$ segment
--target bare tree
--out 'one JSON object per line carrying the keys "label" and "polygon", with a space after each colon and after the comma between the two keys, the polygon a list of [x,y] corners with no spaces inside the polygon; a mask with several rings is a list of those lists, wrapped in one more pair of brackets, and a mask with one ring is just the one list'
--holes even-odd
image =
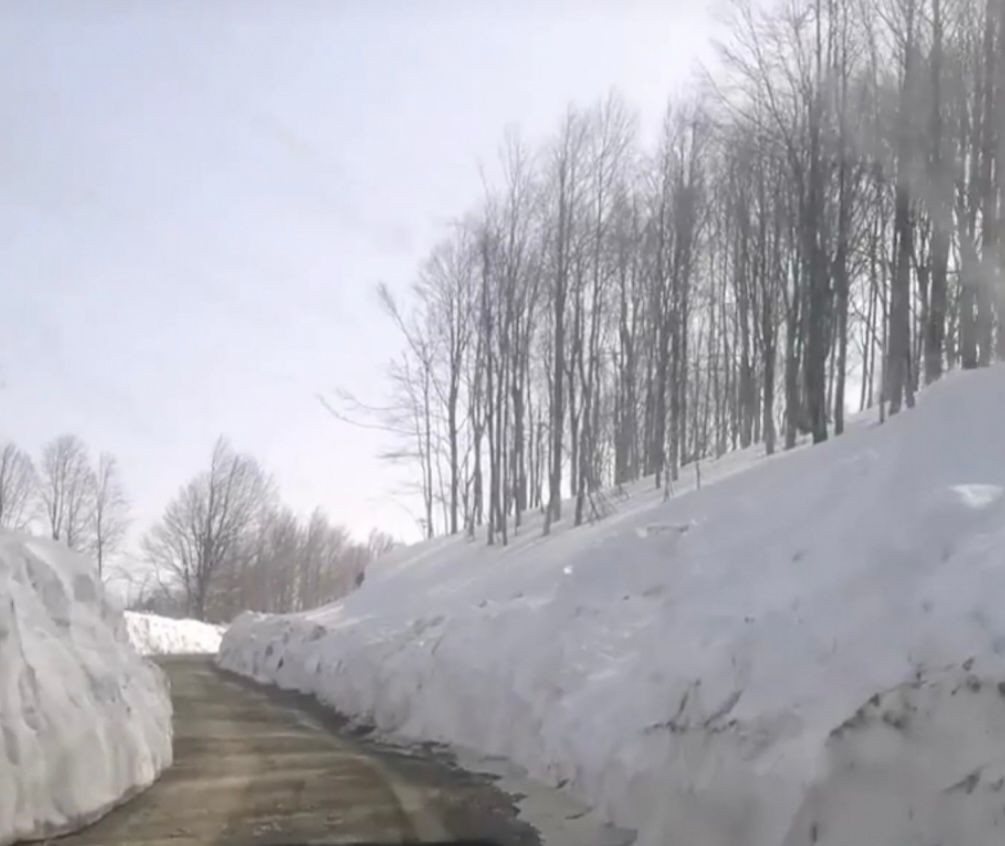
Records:
{"label": "bare tree", "polygon": [[47,525],[53,539],[64,542],[69,548],[79,551],[86,550],[91,543],[90,531],[94,506],[94,475],[89,463],[86,447],[78,437],[73,435],[64,435],[48,443],[43,450],[41,478],[39,495]]}
{"label": "bare tree", "polygon": [[0,528],[23,531],[28,528],[32,520],[32,500],[36,492],[37,479],[34,467],[30,457],[13,443],[5,443],[0,451]]}
{"label": "bare tree", "polygon": [[211,591],[225,568],[239,566],[239,557],[247,551],[247,538],[260,524],[274,498],[273,484],[253,457],[235,452],[226,439],[222,437],[216,441],[208,471],[201,473],[184,486],[169,504],[161,521],[154,526],[143,540],[143,548],[150,562],[176,579],[184,590],[188,615],[206,620]]}
{"label": "bare tree", "polygon": [[305,526],[303,527],[298,562],[301,572],[298,601],[300,608],[309,608],[320,604],[330,598],[335,598],[332,593],[332,570],[342,558],[350,542],[349,534],[340,527],[332,525],[321,509],[315,509]]}
{"label": "bare tree", "polygon": [[[421,315],[419,319],[428,328],[429,344],[430,377],[437,403],[443,410],[449,482],[446,528],[451,534],[457,533],[459,526],[461,467],[461,424],[460,413],[463,366],[472,333],[474,253],[466,228],[459,226],[455,238],[443,242],[434,251],[423,270],[415,290]],[[402,331],[414,353],[423,348],[419,334],[409,327],[401,317],[386,287],[381,287],[380,292],[382,303]]]}
{"label": "bare tree", "polygon": [[[577,224],[576,211],[581,190],[581,161],[585,144],[585,125],[581,117],[570,110],[563,122],[562,129],[554,150],[550,176],[552,199],[556,207],[554,228],[553,273],[550,289],[553,319],[552,324],[552,372],[550,407],[550,448],[549,496],[545,524],[545,533],[549,532],[551,524],[561,518],[561,492],[565,395],[563,388],[567,378],[565,361],[567,301],[572,273],[574,242],[573,234]],[[571,466],[576,467],[575,456]]]}
{"label": "bare tree", "polygon": [[391,551],[397,544],[393,536],[374,528],[369,534],[367,540],[367,548],[370,555],[371,559],[377,559]]}
{"label": "bare tree", "polygon": [[897,247],[890,309],[887,394],[891,414],[898,412],[905,396],[908,406],[912,405],[909,310],[910,306],[910,269],[914,228],[911,219],[911,174],[914,154],[910,128],[911,100],[915,62],[914,49],[916,10],[914,0],[907,0],[905,7],[906,32],[903,53],[902,85],[897,125],[897,160],[895,216],[894,226]]}
{"label": "bare tree", "polygon": [[289,507],[276,504],[265,509],[257,526],[246,533],[244,550],[233,556],[218,574],[209,604],[211,617],[226,620],[243,610],[284,613],[312,608],[340,599],[362,584],[366,566],[391,542],[387,535],[374,531],[365,543],[355,542],[343,527],[330,522],[321,509],[315,509],[308,520],[302,521]]}
{"label": "bare tree", "polygon": [[102,453],[99,458],[97,470],[91,477],[93,486],[90,535],[92,551],[96,561],[99,580],[103,578],[106,561],[120,548],[128,527],[128,512],[129,504],[122,485],[117,462],[114,456],[108,453]]}
{"label": "bare tree", "polygon": [[591,110],[570,106],[555,139],[539,153],[505,156],[500,180],[463,219],[476,221],[458,278],[469,280],[468,334],[450,333],[458,312],[451,298],[419,296],[420,344],[411,341],[392,379],[411,376],[410,430],[429,515],[439,488],[445,529],[456,530],[460,509],[470,538],[480,526],[489,544],[519,529],[524,508],[541,508],[545,534],[561,515],[563,490],[576,496],[575,523],[604,491],[650,473],[669,497],[680,466],[739,447],[792,448],[807,434],[815,443],[843,433],[852,383],[861,409],[878,405],[880,418],[912,404],[915,391],[950,367],[978,367],[1005,355],[1005,131],[1005,4],[999,0],[782,0],[772,4],[734,0],[735,17],[721,50],[724,61],[693,100],[671,102],[662,138],[648,151],[630,129],[633,117],[614,97]]}
{"label": "bare tree", "polygon": [[943,95],[944,83],[944,29],[941,0],[932,0],[932,43],[930,65],[931,107],[929,119],[929,152],[928,165],[931,189],[928,193],[928,202],[933,220],[931,255],[931,290],[927,324],[925,328],[925,382],[930,383],[941,376],[945,341],[947,310],[947,278],[951,240],[953,187],[947,153],[947,143],[944,137]]}

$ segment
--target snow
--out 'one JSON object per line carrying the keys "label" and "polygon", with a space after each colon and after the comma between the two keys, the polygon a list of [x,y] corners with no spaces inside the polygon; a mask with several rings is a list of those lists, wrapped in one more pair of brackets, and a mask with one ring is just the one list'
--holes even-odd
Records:
{"label": "snow", "polygon": [[21,839],[46,837],[82,826],[151,783],[172,760],[171,707],[166,678],[160,669],[138,656],[129,644],[122,614],[108,603],[94,576],[93,564],[56,543],[0,531],[0,845]]}
{"label": "snow", "polygon": [[218,660],[226,668],[306,693],[399,739],[435,740],[514,761],[536,779],[563,786],[617,825],[638,829],[640,846],[675,843],[709,846],[795,846],[799,844],[983,844],[1002,841],[997,829],[1005,824],[1005,684],[1005,368],[953,375],[919,397],[919,406],[880,425],[860,418],[842,438],[768,459],[751,449],[702,466],[700,491],[691,467],[669,500],[637,486],[606,519],[575,530],[560,524],[548,539],[530,522],[505,550],[459,539],[440,539],[399,551],[371,568],[360,590],[321,610],[288,616],[242,615],[225,633]]}
{"label": "snow", "polygon": [[219,648],[223,627],[188,619],[174,619],[146,613],[125,611],[125,619],[129,638],[136,650],[145,655],[215,653]]}

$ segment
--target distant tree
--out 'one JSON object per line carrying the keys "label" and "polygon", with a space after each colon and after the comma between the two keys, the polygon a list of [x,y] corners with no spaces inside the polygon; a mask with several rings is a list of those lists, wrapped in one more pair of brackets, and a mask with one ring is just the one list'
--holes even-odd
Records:
{"label": "distant tree", "polygon": [[32,519],[31,506],[37,483],[37,478],[33,464],[29,456],[12,443],[6,443],[0,450],[0,528],[23,531],[28,527]]}
{"label": "distant tree", "polygon": [[268,612],[284,612],[296,610],[296,599],[302,574],[300,556],[303,534],[297,516],[289,507],[280,505],[271,509],[261,520],[259,530],[248,538],[250,547],[246,556],[241,557],[236,568],[232,568],[229,577],[234,584],[233,596],[219,599],[227,604],[234,604],[234,611],[246,608]]}
{"label": "distant tree", "polygon": [[398,545],[394,537],[377,529],[373,529],[369,534],[367,540],[367,550],[371,561],[385,555]]}
{"label": "distant tree", "polygon": [[93,490],[91,494],[92,502],[90,535],[93,554],[96,560],[99,580],[104,577],[104,566],[109,557],[118,550],[125,536],[128,525],[128,501],[125,496],[115,457],[107,453],[102,453],[99,459],[97,471],[92,476]]}
{"label": "distant tree", "polygon": [[187,614],[201,620],[206,619],[208,599],[218,577],[248,550],[248,538],[259,527],[275,496],[272,482],[253,457],[235,452],[227,440],[221,436],[214,446],[209,470],[198,475],[185,485],[169,504],[161,521],[152,528],[143,540],[143,549],[153,565],[176,579],[181,585],[185,594]]}
{"label": "distant tree", "polygon": [[69,548],[79,551],[87,550],[91,542],[90,532],[94,505],[94,475],[89,463],[86,447],[78,437],[73,435],[64,435],[48,443],[43,449],[39,495],[45,520],[52,539],[64,542]]}
{"label": "distant tree", "polygon": [[[287,569],[295,573],[299,571],[298,582],[300,586],[295,603],[289,610],[304,610],[337,600],[349,593],[361,583],[363,571],[374,556],[369,546],[352,541],[347,531],[341,526],[331,523],[320,509],[316,509],[307,525],[300,531],[303,539],[296,561]],[[313,562],[309,571],[304,566],[309,559]],[[315,575],[310,582],[305,577],[309,572]]]}
{"label": "distant tree", "polygon": [[243,551],[231,557],[216,576],[208,606],[208,613],[216,619],[227,619],[244,610],[272,613],[285,613],[309,609],[340,599],[362,583],[364,571],[371,560],[392,543],[388,536],[374,531],[366,544],[354,542],[344,527],[331,523],[321,509],[316,509],[306,521],[299,518],[289,507],[277,503],[267,508],[256,528],[247,534]]}
{"label": "distant tree", "polygon": [[154,614],[172,618],[183,618],[186,614],[186,603],[184,594],[177,582],[164,582],[159,572],[147,570],[124,570],[120,575],[123,582],[129,610]]}
{"label": "distant tree", "polygon": [[350,543],[349,535],[341,526],[333,526],[322,509],[316,508],[301,530],[301,542],[297,560],[300,572],[297,602],[299,609],[314,607],[328,600],[333,591],[332,576]]}

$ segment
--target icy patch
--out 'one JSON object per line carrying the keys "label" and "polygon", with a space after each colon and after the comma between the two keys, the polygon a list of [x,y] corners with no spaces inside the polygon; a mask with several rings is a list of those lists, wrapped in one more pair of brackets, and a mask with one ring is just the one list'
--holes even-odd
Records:
{"label": "icy patch", "polygon": [[137,651],[145,655],[189,654],[203,654],[214,653],[218,651],[224,627],[213,625],[190,619],[173,619],[151,614],[126,611],[125,618],[129,639]]}
{"label": "icy patch", "polygon": [[166,680],[160,669],[139,657],[129,644],[122,615],[106,603],[90,562],[54,543],[0,531],[0,844],[52,836],[86,824],[151,783],[171,761],[171,707]]}

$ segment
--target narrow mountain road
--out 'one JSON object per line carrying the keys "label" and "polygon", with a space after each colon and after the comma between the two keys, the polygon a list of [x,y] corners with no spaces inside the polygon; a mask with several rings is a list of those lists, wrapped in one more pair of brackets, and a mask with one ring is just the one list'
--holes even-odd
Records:
{"label": "narrow mountain road", "polygon": [[341,733],[321,709],[299,697],[254,685],[218,671],[207,657],[175,657],[160,661],[171,680],[174,705],[174,764],[154,786],[83,831],[57,840],[59,846],[182,846],[201,844],[276,846],[280,844],[378,844],[476,842],[504,846],[533,846],[539,842],[534,829],[517,819],[512,799],[493,787],[486,778],[468,774],[429,754],[410,753],[381,747]]}

